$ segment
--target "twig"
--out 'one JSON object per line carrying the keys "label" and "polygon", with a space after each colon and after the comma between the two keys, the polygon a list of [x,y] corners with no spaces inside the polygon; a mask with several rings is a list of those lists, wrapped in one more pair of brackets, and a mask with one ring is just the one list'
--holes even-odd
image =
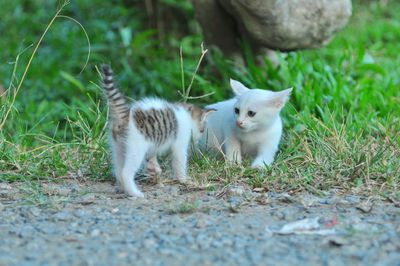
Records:
{"label": "twig", "polygon": [[[193,97],[189,97],[190,93],[194,80],[195,77],[197,73],[201,63],[204,57],[208,51],[208,49],[204,49],[203,42],[201,45],[201,49],[202,53],[198,61],[195,71],[193,72],[191,80],[189,85],[187,89],[185,89],[184,82],[183,62],[183,59],[182,46],[180,50],[181,61],[181,65],[182,81],[182,91],[184,92],[179,92],[179,93],[183,98],[185,103],[190,98],[194,99]],[[197,98],[201,98],[206,96],[201,96]]]}

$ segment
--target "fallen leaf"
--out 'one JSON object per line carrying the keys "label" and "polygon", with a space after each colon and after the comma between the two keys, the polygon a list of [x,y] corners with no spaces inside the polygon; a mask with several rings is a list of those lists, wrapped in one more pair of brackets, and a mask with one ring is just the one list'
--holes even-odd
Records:
{"label": "fallen leaf", "polygon": [[336,233],[336,230],[331,228],[328,229],[324,228],[326,222],[322,221],[324,220],[318,217],[314,217],[316,218],[308,218],[292,222],[284,225],[281,229],[277,230],[272,230],[268,228],[266,228],[266,232],[273,233],[282,235],[299,234],[304,234],[327,235],[331,235]]}

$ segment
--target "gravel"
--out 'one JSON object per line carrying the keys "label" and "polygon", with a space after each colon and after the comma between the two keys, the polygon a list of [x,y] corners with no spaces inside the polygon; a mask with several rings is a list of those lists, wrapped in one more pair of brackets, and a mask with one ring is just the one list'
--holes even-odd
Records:
{"label": "gravel", "polygon": [[[127,198],[115,192],[115,187],[109,182],[89,182],[81,183],[71,180],[61,184],[43,183],[41,198],[45,194],[46,200],[40,199],[40,205],[31,204],[33,196],[24,194],[20,183],[14,183],[9,186],[3,185],[0,190],[0,265],[301,265],[400,265],[400,209],[390,202],[353,195],[338,196],[334,191],[327,192],[324,198],[309,194],[299,194],[252,192],[245,187],[224,191],[189,191],[175,184],[143,186],[147,198],[141,199]],[[335,229],[332,235],[305,234],[301,230],[298,234],[280,235],[266,229],[278,229],[286,224],[307,218],[317,217],[324,221],[336,221],[332,223],[326,222],[323,227]]]}

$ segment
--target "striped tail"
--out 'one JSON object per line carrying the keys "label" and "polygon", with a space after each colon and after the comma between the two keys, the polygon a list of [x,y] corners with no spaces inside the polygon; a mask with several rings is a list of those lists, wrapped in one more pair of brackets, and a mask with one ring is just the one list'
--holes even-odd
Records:
{"label": "striped tail", "polygon": [[128,103],[114,82],[113,71],[109,65],[103,64],[101,67],[103,86],[104,90],[105,90],[108,101],[111,114],[114,121],[118,124],[126,120],[129,115],[129,107]]}

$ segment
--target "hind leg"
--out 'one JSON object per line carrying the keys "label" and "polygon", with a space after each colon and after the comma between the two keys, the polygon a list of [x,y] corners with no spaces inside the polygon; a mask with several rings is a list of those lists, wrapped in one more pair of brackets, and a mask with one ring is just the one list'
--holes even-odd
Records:
{"label": "hind leg", "polygon": [[188,179],[187,174],[187,156],[188,158],[187,151],[187,144],[186,146],[181,143],[178,143],[172,146],[172,167],[177,178],[181,183],[186,183]]}
{"label": "hind leg", "polygon": [[147,175],[152,178],[154,178],[161,174],[162,172],[162,170],[157,160],[157,158],[155,154],[154,156],[152,156],[148,159],[146,167]]}
{"label": "hind leg", "polygon": [[116,178],[117,191],[119,192],[124,192],[122,191],[121,191],[122,187],[121,178],[122,180],[122,171],[125,161],[125,146],[127,146],[123,143],[114,141],[112,146],[113,150],[112,155],[113,153],[113,158],[114,174]]}
{"label": "hind leg", "polygon": [[126,152],[125,160],[124,161],[124,165],[122,169],[120,182],[122,186],[123,191],[130,196],[137,197],[144,197],[144,195],[139,189],[136,184],[134,180],[135,176],[139,169],[145,157],[146,153],[148,149],[148,145],[145,143],[141,143],[138,140],[133,148],[132,145],[127,145]]}

